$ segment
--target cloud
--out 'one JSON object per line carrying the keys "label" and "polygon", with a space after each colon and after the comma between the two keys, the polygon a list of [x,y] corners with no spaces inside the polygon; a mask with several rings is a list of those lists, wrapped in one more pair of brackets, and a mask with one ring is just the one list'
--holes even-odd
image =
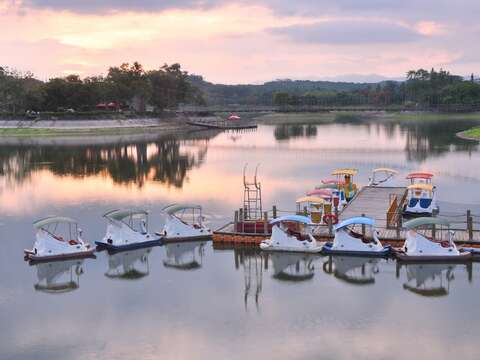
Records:
{"label": "cloud", "polygon": [[297,42],[319,44],[341,44],[346,45],[359,44],[398,43],[402,43],[409,42],[421,39],[422,35],[411,29],[405,26],[381,21],[373,21],[355,20],[351,21],[343,20],[338,21],[324,21],[311,24],[301,24],[283,27],[272,28],[267,30],[273,34],[285,37],[293,41]]}
{"label": "cloud", "polygon": [[72,1],[56,0],[26,0],[23,5],[28,8],[38,8],[45,9],[66,10],[75,12],[86,13],[110,12],[126,10],[142,11],[142,12],[172,9],[202,9],[209,8],[219,3],[225,3],[228,1],[214,0],[176,0],[172,1],[158,0],[141,0],[137,1],[125,0],[109,0],[105,1],[91,0]]}

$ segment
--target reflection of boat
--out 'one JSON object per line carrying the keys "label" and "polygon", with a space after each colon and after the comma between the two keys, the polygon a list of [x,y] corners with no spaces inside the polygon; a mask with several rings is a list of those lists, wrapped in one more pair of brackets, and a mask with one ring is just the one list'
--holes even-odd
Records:
{"label": "reflection of boat", "polygon": [[372,177],[371,177],[369,182],[369,186],[378,186],[386,182],[392,178],[397,174],[398,174],[398,171],[388,168],[377,168],[372,171]]}
{"label": "reflection of boat", "polygon": [[270,255],[272,262],[274,274],[273,276],[275,279],[287,281],[298,282],[312,279],[314,275],[314,267],[313,262],[315,259],[314,255],[295,253],[281,253],[277,252]]}
{"label": "reflection of boat", "polygon": [[[405,222],[404,227],[407,231],[406,239],[401,250],[396,250],[395,254],[398,259],[404,261],[457,261],[462,261],[471,259],[471,253],[467,252],[459,251],[452,239],[453,232],[449,230],[449,223],[446,219],[423,217],[425,218],[418,218]],[[445,227],[448,235],[448,240],[436,240],[419,233],[421,227],[427,227],[425,226],[443,230],[439,227]]]}
{"label": "reflection of boat", "polygon": [[143,247],[147,247],[160,244],[161,240],[159,237],[149,234],[147,230],[148,213],[144,210],[136,210],[126,209],[124,210],[114,210],[107,213],[103,216],[108,220],[107,231],[103,241],[98,241],[94,242],[101,248],[104,248],[115,251],[133,249]]}
{"label": "reflection of boat", "polygon": [[449,294],[450,283],[454,278],[453,270],[455,269],[456,265],[450,264],[405,264],[406,268],[407,282],[402,285],[404,289],[419,295],[429,297],[436,297],[445,296]]}
{"label": "reflection of boat", "polygon": [[336,278],[344,281],[350,284],[359,285],[364,285],[373,284],[375,281],[375,276],[379,271],[378,265],[380,261],[380,258],[343,256],[330,256],[327,262],[323,263],[323,271],[329,274],[333,274]]}
{"label": "reflection of boat", "polygon": [[183,242],[171,243],[165,244],[166,252],[166,258],[163,262],[165,267],[174,268],[180,270],[192,270],[200,268],[202,264],[204,254],[204,250],[205,242],[201,241],[193,241],[191,242]]}
{"label": "reflection of boat", "polygon": [[212,235],[212,231],[203,224],[202,208],[200,205],[182,204],[173,204],[164,208],[163,211],[166,215],[166,222],[162,234],[158,233],[156,234],[164,236],[163,241],[171,241],[192,240],[210,238]]}
{"label": "reflection of boat", "polygon": [[105,274],[105,276],[112,279],[133,280],[143,278],[149,274],[149,268],[148,257],[152,248],[144,248],[120,252],[109,254],[108,261],[109,270]]}
{"label": "reflection of boat", "polygon": [[[374,226],[375,222],[373,219],[366,217],[354,217],[345,220],[335,226],[335,235],[333,243],[326,243],[323,247],[323,253],[328,254],[335,254],[369,256],[387,256],[391,249],[389,245],[383,246],[379,240]],[[359,233],[354,230],[356,226],[362,226],[362,233]]]}
{"label": "reflection of boat", "polygon": [[33,225],[36,230],[36,239],[32,250],[24,250],[25,258],[29,260],[38,261],[49,261],[93,256],[95,249],[82,240],[82,232],[75,220],[65,217],[49,217],[36,221]]}
{"label": "reflection of boat", "polygon": [[431,216],[439,211],[436,198],[436,189],[432,184],[432,180],[433,174],[425,172],[410,173],[406,178],[412,182],[408,187],[408,193],[407,202],[404,209],[404,215],[409,216]]}
{"label": "reflection of boat", "polygon": [[79,288],[79,278],[83,273],[82,264],[84,260],[76,260],[72,259],[72,260],[49,262],[44,262],[36,264],[38,281],[34,286],[35,290],[43,292],[56,294],[69,292]]}
{"label": "reflection of boat", "polygon": [[311,222],[310,219],[304,216],[296,215],[286,215],[272,220],[271,223],[273,225],[270,240],[265,240],[260,243],[260,248],[265,251],[285,251],[302,252],[317,253],[321,251],[322,247],[313,236],[308,226]]}

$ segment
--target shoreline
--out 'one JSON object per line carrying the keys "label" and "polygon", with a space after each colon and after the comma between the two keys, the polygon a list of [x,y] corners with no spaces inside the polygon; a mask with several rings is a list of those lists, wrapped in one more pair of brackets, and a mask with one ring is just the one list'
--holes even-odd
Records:
{"label": "shoreline", "polygon": [[463,131],[456,133],[456,136],[464,140],[475,141],[479,142],[480,140],[480,136],[476,136],[468,135],[469,132],[476,129],[480,132],[480,127],[476,127],[478,128],[474,128]]}

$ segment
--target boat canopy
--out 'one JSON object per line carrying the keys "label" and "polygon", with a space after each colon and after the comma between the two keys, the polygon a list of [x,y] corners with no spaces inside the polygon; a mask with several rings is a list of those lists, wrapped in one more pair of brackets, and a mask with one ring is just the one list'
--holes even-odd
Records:
{"label": "boat canopy", "polygon": [[333,189],[327,188],[323,189],[315,189],[308,192],[307,191],[307,196],[316,196],[331,197],[332,195]]}
{"label": "boat canopy", "polygon": [[373,173],[377,173],[382,172],[390,174],[398,174],[398,171],[390,168],[377,168],[373,170]]}
{"label": "boat canopy", "polygon": [[366,217],[352,217],[341,222],[335,226],[335,230],[338,230],[347,226],[355,224],[368,225],[373,226],[375,222],[374,219]]}
{"label": "boat canopy", "polygon": [[320,182],[325,185],[345,185],[345,181],[340,179],[325,179]]}
{"label": "boat canopy", "polygon": [[420,183],[418,184],[412,184],[408,186],[408,189],[411,190],[421,190],[432,191],[433,189],[433,185],[431,184],[426,184]]}
{"label": "boat canopy", "polygon": [[171,215],[179,211],[185,210],[189,209],[200,210],[202,209],[201,205],[193,204],[174,204],[167,206],[161,210],[170,215]]}
{"label": "boat canopy", "polygon": [[33,223],[33,226],[38,229],[50,224],[55,223],[64,223],[77,224],[77,221],[73,219],[67,217],[51,216],[53,217],[49,217],[38,220]]}
{"label": "boat canopy", "polygon": [[346,168],[342,169],[337,169],[332,172],[332,175],[337,176],[337,175],[341,175],[352,176],[357,174],[358,172],[358,170],[353,168]]}
{"label": "boat canopy", "polygon": [[104,215],[104,217],[115,220],[120,221],[127,217],[131,216],[134,217],[142,217],[148,215],[148,212],[145,210],[124,209],[123,209],[119,210],[115,210],[108,212]]}
{"label": "boat canopy", "polygon": [[427,172],[414,172],[407,175],[406,179],[431,179],[434,175],[433,173]]}
{"label": "boat canopy", "polygon": [[425,225],[431,225],[450,226],[449,222],[445,219],[432,217],[422,217],[414,219],[405,222],[404,225],[403,225],[405,229],[409,230]]}
{"label": "boat canopy", "polygon": [[305,203],[307,202],[317,204],[322,204],[325,202],[322,198],[314,196],[307,196],[297,199],[296,201],[297,205],[299,203]]}
{"label": "boat canopy", "polygon": [[271,220],[269,224],[275,224],[281,222],[296,222],[306,224],[312,224],[310,218],[304,216],[298,215],[285,215]]}

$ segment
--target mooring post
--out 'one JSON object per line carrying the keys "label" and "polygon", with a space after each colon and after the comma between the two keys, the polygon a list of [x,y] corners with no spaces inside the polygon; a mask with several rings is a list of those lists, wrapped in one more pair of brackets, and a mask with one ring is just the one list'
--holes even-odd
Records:
{"label": "mooring post", "polygon": [[239,216],[239,212],[237,209],[234,214],[234,232],[237,232],[238,228]]}
{"label": "mooring post", "polygon": [[[366,228],[365,224],[362,224],[362,234],[364,237],[366,232]],[[364,217],[365,217],[365,215],[363,212],[361,216]]]}
{"label": "mooring post", "polygon": [[469,239],[469,241],[472,241],[473,239],[473,218],[471,214],[471,210],[467,210],[467,227]]}
{"label": "mooring post", "polygon": [[268,212],[264,212],[264,234],[267,234],[268,232]]}
{"label": "mooring post", "polygon": [[396,230],[397,238],[398,240],[400,237],[400,236],[402,225],[402,216],[399,214],[397,218],[397,226]]}
{"label": "mooring post", "polygon": [[243,234],[244,230],[244,215],[243,208],[240,208],[239,211],[239,220],[241,224],[241,231]]}
{"label": "mooring post", "polygon": [[436,228],[435,224],[433,224],[432,229],[432,239],[435,240],[436,236]]}
{"label": "mooring post", "polygon": [[330,216],[328,219],[328,228],[329,236],[331,237],[333,236],[333,232],[332,219]]}
{"label": "mooring post", "polygon": [[273,205],[272,210],[272,215],[273,219],[277,218],[277,209],[276,205]]}

